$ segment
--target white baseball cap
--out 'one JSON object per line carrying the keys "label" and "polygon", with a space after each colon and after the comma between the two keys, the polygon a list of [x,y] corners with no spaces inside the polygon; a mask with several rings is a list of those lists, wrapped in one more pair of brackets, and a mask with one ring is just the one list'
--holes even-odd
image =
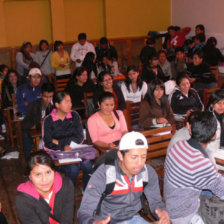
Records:
{"label": "white baseball cap", "polygon": [[30,68],[29,74],[30,76],[39,75],[41,76],[42,74],[41,70],[38,68],[32,68],[31,70]]}
{"label": "white baseball cap", "polygon": [[139,149],[139,148],[148,149],[148,144],[146,139],[144,135],[138,132],[133,131],[128,133],[127,133],[122,137],[120,141],[119,148],[120,151],[124,150]]}

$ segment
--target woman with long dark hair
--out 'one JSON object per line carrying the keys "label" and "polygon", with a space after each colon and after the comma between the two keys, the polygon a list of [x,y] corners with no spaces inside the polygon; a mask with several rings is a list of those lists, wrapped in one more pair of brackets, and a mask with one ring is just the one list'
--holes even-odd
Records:
{"label": "woman with long dark hair", "polygon": [[[55,107],[49,115],[45,117],[43,125],[43,130],[42,134],[43,138],[43,145],[45,150],[52,150],[71,151],[72,149],[70,145],[73,142],[80,144],[84,141],[84,137],[82,125],[80,117],[76,111],[72,111],[72,105],[71,98],[68,93],[64,92],[56,92],[53,98],[54,105]],[[72,179],[74,184],[78,175],[80,171],[80,169],[83,170],[83,176],[84,188],[85,188],[89,179],[89,174],[92,168],[92,161],[83,160],[83,161],[77,164],[65,165],[59,167],[60,171],[65,173],[69,177]]]}
{"label": "woman with long dark hair", "polygon": [[217,90],[212,93],[209,99],[208,106],[207,104],[206,110],[213,112],[215,119],[216,117],[217,125],[216,138],[207,145],[208,152],[209,152],[213,155],[214,153],[219,151],[221,148],[223,151],[224,147],[224,90],[222,89],[218,90]]}
{"label": "woman with long dark hair", "polygon": [[139,120],[139,124],[141,128],[145,129],[157,127],[163,127],[169,125],[173,125],[174,123],[174,119],[172,110],[168,102],[167,98],[165,94],[165,87],[163,83],[160,79],[157,78],[151,81],[151,82],[144,100],[141,102],[140,107],[139,116],[140,116]]}
{"label": "woman with long dark hair", "polygon": [[95,61],[96,63],[96,57],[94,53],[92,52],[88,52],[85,57],[83,62],[82,65],[87,71],[88,77],[88,79],[90,79],[94,81],[96,81],[98,74],[97,67]]}
{"label": "woman with long dark hair", "polygon": [[24,78],[28,75],[29,69],[30,64],[34,61],[35,55],[36,54],[32,53],[32,46],[31,42],[24,42],[19,52],[17,52],[16,57],[17,66],[17,70],[20,76],[22,76]]}
{"label": "woman with long dark hair", "polygon": [[27,178],[28,176],[28,181],[19,185],[17,189],[19,193],[16,199],[16,206],[18,213],[19,217],[23,224],[38,223],[51,223],[49,224],[63,223],[72,224],[74,221],[74,186],[72,182],[67,177],[63,177],[56,171],[53,160],[51,158],[45,151],[41,150],[42,151],[33,152],[30,156],[27,162],[26,173]]}

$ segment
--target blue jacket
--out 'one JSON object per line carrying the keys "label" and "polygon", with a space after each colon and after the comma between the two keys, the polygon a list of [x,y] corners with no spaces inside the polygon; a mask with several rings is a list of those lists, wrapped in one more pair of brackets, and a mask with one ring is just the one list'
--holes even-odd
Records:
{"label": "blue jacket", "polygon": [[[17,99],[18,111],[20,114],[25,115],[30,104],[37,100],[37,99],[41,98],[41,87],[40,85],[34,88],[28,83],[26,83],[18,88],[17,91],[16,95]],[[28,103],[28,105],[25,105],[25,101],[29,102]]]}

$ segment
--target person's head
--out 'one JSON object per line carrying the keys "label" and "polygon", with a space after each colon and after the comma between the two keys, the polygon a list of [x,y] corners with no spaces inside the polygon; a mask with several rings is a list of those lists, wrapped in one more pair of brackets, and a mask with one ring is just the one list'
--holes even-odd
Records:
{"label": "person's head", "polygon": [[181,92],[185,95],[187,95],[190,89],[190,80],[188,75],[184,72],[181,72],[177,74],[176,83],[178,86]]}
{"label": "person's head", "polygon": [[41,40],[39,44],[39,50],[44,52],[45,51],[49,49],[49,44],[47,40]]}
{"label": "person's head", "polygon": [[29,77],[30,83],[30,84],[32,87],[36,87],[39,86],[40,82],[41,82],[42,74],[41,70],[37,68],[32,68],[31,70],[30,68],[28,79]]}
{"label": "person's head", "polygon": [[110,90],[113,88],[113,79],[112,75],[105,71],[103,71],[99,73],[98,78],[98,84],[102,86],[105,91]]}
{"label": "person's head", "polygon": [[74,72],[73,76],[75,81],[78,85],[82,86],[87,82],[88,76],[87,71],[84,67],[80,66],[82,67],[78,67]]}
{"label": "person's head", "polygon": [[56,40],[54,43],[54,51],[62,51],[63,49],[63,42],[59,40]]}
{"label": "person's head", "polygon": [[164,50],[160,50],[158,53],[158,59],[161,64],[164,64],[167,59],[166,52]]}
{"label": "person's head", "polygon": [[10,69],[7,74],[4,80],[4,82],[8,83],[6,84],[17,85],[19,79],[19,75],[17,71],[13,69]]}
{"label": "person's head", "polygon": [[214,111],[218,114],[224,114],[224,90],[222,89],[218,90],[215,90],[211,95],[209,99],[209,101],[206,109],[212,112],[213,111]]}
{"label": "person's head", "polygon": [[194,39],[195,44],[201,44],[199,43],[205,42],[205,37],[204,33],[200,33],[196,35],[195,40]]}
{"label": "person's head", "polygon": [[175,36],[176,34],[176,30],[175,26],[169,26],[168,28],[168,32],[171,37]]}
{"label": "person's head", "polygon": [[107,65],[112,63],[112,57],[109,51],[107,54],[103,55],[102,60],[102,61],[104,65]]}
{"label": "person's head", "polygon": [[211,37],[209,38],[208,39],[206,45],[207,46],[212,48],[216,47],[217,43],[217,41],[215,37]]}
{"label": "person's head", "polygon": [[54,182],[55,172],[55,166],[53,161],[49,154],[43,150],[40,151],[32,152],[28,159],[26,167],[26,174],[29,178],[38,192],[43,195],[50,193],[51,188]]}
{"label": "person's head", "polygon": [[100,44],[101,48],[106,49],[108,46],[108,39],[106,37],[102,37],[100,40]]}
{"label": "person's head", "polygon": [[100,96],[99,98],[98,105],[100,109],[100,111],[104,114],[108,115],[111,114],[111,113],[114,109],[115,103],[115,99],[114,95],[110,92],[103,92]]}
{"label": "person's head", "polygon": [[162,98],[165,97],[165,88],[164,83],[158,78],[153,79],[150,83],[150,84],[148,88],[148,96],[150,100],[154,100],[156,102],[160,100],[160,102]]}
{"label": "person's head", "polygon": [[41,97],[43,102],[46,107],[51,103],[52,103],[55,89],[53,85],[49,83],[44,83],[41,87]]}
{"label": "person's head", "polygon": [[193,63],[196,67],[197,66],[201,64],[202,64],[204,56],[203,52],[201,51],[196,51],[193,55]]}
{"label": "person's head", "polygon": [[78,36],[78,40],[81,45],[84,45],[86,42],[87,37],[86,33],[80,33]]}
{"label": "person's head", "polygon": [[152,47],[156,46],[155,45],[155,39],[153,38],[148,38],[146,42],[146,44]]}
{"label": "person's head", "polygon": [[29,53],[32,51],[32,46],[31,42],[27,41],[25,42],[24,42],[22,46],[20,51],[24,54]]}
{"label": "person's head", "polygon": [[152,68],[157,67],[159,62],[158,57],[158,55],[156,54],[154,55],[152,55],[149,59],[149,66]]}
{"label": "person's head", "polygon": [[146,139],[144,135],[138,132],[136,132],[132,131],[132,132],[127,133],[122,137],[120,141],[118,155],[119,161],[119,165],[123,172],[130,178],[134,175],[138,174],[142,169],[143,168],[146,161],[147,155],[148,144]]}
{"label": "person's head", "polygon": [[191,137],[200,143],[206,144],[208,143],[215,138],[215,136],[217,128],[217,123],[215,117],[214,117],[212,112],[207,111],[201,112],[196,111],[191,113],[191,125],[187,124],[190,131]]}
{"label": "person's head", "polygon": [[3,64],[1,64],[0,67],[0,73],[4,78],[7,74],[9,69],[7,65]]}
{"label": "person's head", "polygon": [[56,109],[56,110],[61,112],[62,113],[66,114],[70,112],[72,108],[72,104],[70,95],[68,93],[61,91],[60,92],[56,92],[54,95],[53,100],[54,106]]}
{"label": "person's head", "polygon": [[177,61],[183,61],[185,59],[185,55],[184,50],[182,47],[179,47],[175,49],[176,57]]}
{"label": "person's head", "polygon": [[203,33],[205,33],[205,29],[204,25],[200,24],[198,24],[197,26],[196,24],[195,31],[195,35],[197,35],[201,33],[205,34]]}
{"label": "person's head", "polygon": [[134,65],[130,65],[129,67],[128,65],[127,72],[127,78],[130,82],[131,83],[136,83],[139,77],[139,72],[136,66]]}

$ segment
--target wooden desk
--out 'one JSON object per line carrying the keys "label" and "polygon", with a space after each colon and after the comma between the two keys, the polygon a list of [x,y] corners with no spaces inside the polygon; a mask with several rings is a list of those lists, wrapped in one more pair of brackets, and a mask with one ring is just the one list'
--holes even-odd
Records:
{"label": "wooden desk", "polygon": [[[224,158],[222,159],[218,158],[215,158],[216,164],[222,166],[224,166]],[[218,172],[224,176],[224,170],[220,170],[219,168]]]}

